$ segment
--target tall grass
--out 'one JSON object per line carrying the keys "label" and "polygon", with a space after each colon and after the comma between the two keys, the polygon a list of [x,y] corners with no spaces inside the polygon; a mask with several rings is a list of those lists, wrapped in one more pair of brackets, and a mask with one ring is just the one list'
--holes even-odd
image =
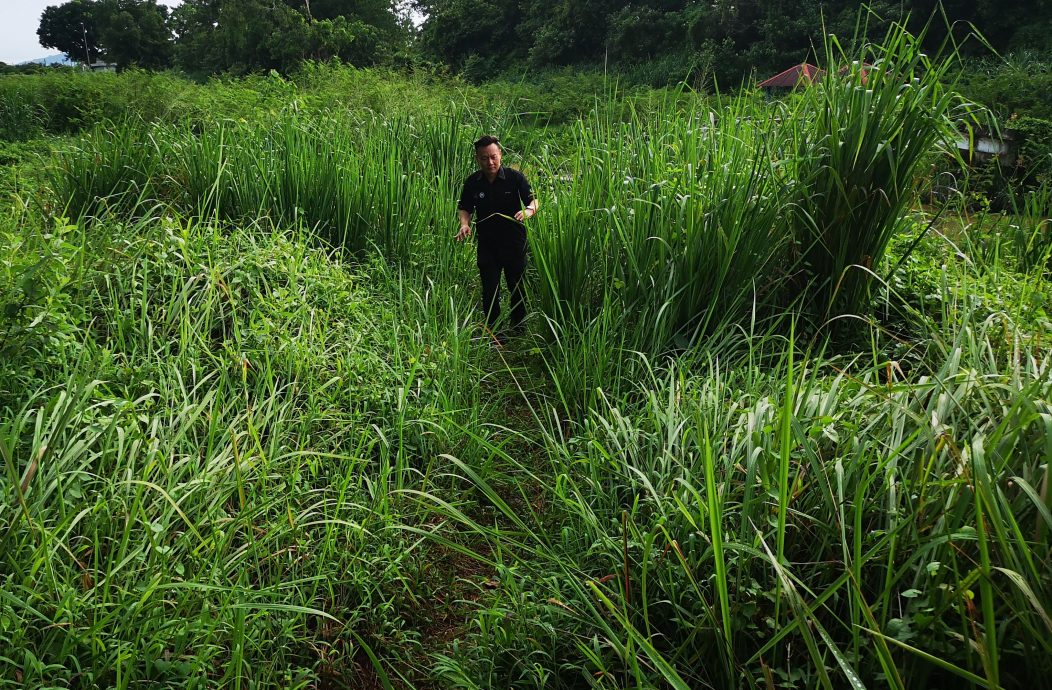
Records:
{"label": "tall grass", "polygon": [[812,282],[813,300],[821,315],[832,316],[864,310],[875,273],[892,238],[901,231],[904,213],[915,200],[922,164],[940,147],[955,153],[951,145],[958,123],[972,115],[972,107],[943,85],[956,55],[944,54],[932,59],[921,48],[922,37],[914,37],[900,25],[893,25],[883,43],[866,45],[854,53],[846,53],[834,37],[825,42],[826,76],[811,88],[799,90],[797,111],[802,117],[793,125],[794,145],[786,171],[792,190],[792,229],[804,276]]}
{"label": "tall grass", "polygon": [[358,69],[336,63],[304,63],[298,71],[286,78],[273,73],[234,79],[216,77],[202,84],[174,73],[127,70],[120,73],[91,73],[71,69],[47,70],[34,74],[0,76],[0,140],[18,141],[41,135],[67,135],[87,131],[106,122],[134,118],[150,123],[178,124],[189,122],[202,131],[226,120],[243,118],[265,123],[295,101],[314,112],[343,113],[377,111],[422,115],[445,108],[451,100],[475,103],[485,100],[503,104],[522,97],[506,88],[484,93],[458,80],[421,72],[414,75],[381,69]]}
{"label": "tall grass", "polygon": [[233,230],[148,216],[128,230],[97,223],[80,273],[79,351],[56,361],[38,390],[17,391],[0,424],[0,592],[0,678],[33,686],[83,683],[122,687],[139,684],[309,686],[321,677],[388,679],[387,661],[398,659],[403,673],[418,673],[419,639],[409,626],[424,626],[426,571],[415,542],[390,527],[416,519],[391,496],[396,489],[436,487],[435,458],[444,453],[472,454],[446,428],[458,424],[477,427],[489,407],[476,386],[479,357],[462,325],[468,308],[455,293],[436,295],[405,286],[380,263],[368,283],[307,241],[306,231],[275,233],[264,227]]}
{"label": "tall grass", "polygon": [[[55,292],[77,302],[68,325],[81,344],[11,392],[0,433],[5,482],[0,487],[0,644],[23,655],[0,660],[2,677],[40,684],[389,685],[434,680],[451,687],[940,687],[963,681],[978,687],[1038,686],[1052,669],[1049,367],[1030,305],[1048,296],[1037,264],[967,256],[977,230],[953,246],[911,204],[920,161],[936,152],[958,102],[932,82],[940,70],[900,28],[881,46],[866,46],[842,75],[843,52],[829,43],[827,80],[781,103],[761,103],[750,93],[705,104],[684,91],[640,110],[608,98],[566,132],[522,132],[506,107],[481,114],[455,104],[441,114],[317,111],[297,102],[259,119],[100,126],[59,157],[50,181],[59,204],[26,205],[7,236],[37,209],[61,208],[72,261]],[[496,122],[512,129],[507,160],[523,167],[542,199],[542,213],[530,221],[532,333],[498,354],[472,342],[477,312],[471,249],[451,242],[456,194],[470,167],[470,141]],[[856,311],[865,353],[837,352],[809,320]],[[872,303],[871,275],[890,276],[879,313]],[[1006,288],[986,305],[975,290],[1000,276]],[[20,267],[29,245],[6,240]]]}
{"label": "tall grass", "polygon": [[781,260],[789,242],[770,143],[777,110],[757,112],[754,102],[744,95],[714,111],[700,104],[686,111],[674,110],[674,99],[652,119],[637,118],[624,123],[602,108],[575,130],[574,146],[568,159],[542,159],[550,198],[531,240],[539,276],[532,293],[552,335],[550,365],[564,388],[562,395],[570,407],[586,406],[599,381],[631,381],[635,351],[654,357],[719,335],[751,313],[756,303],[777,293],[786,272]]}
{"label": "tall grass", "polygon": [[1052,182],[1046,180],[1034,189],[1025,194],[1021,203],[1013,201],[1015,221],[1011,226],[1011,244],[1016,264],[1024,273],[1038,270],[1045,274],[1052,269],[1052,213]]}
{"label": "tall grass", "polygon": [[[826,43],[827,77],[783,104],[763,105],[747,94],[722,100],[715,109],[672,93],[662,105],[625,117],[620,102],[608,99],[575,126],[569,155],[552,156],[551,149],[528,150],[522,163],[543,190],[546,210],[531,226],[536,265],[535,304],[558,332],[556,340],[576,347],[582,334],[605,331],[597,321],[616,313],[623,346],[653,356],[694,343],[769,304],[784,304],[804,293],[807,307],[824,316],[863,310],[889,241],[900,232],[915,194],[919,168],[955,130],[954,119],[969,112],[940,82],[949,62],[929,60],[916,38],[896,26],[881,45],[866,45],[849,57],[832,38]],[[363,113],[320,117],[291,108],[268,127],[230,122],[198,134],[191,128],[157,128],[145,136],[124,126],[86,138],[84,151],[66,158],[54,185],[74,215],[97,213],[97,204],[146,199],[175,203],[180,210],[227,219],[266,216],[279,223],[302,222],[356,252],[373,246],[400,263],[449,247],[438,238],[459,183],[468,172],[466,151],[475,131],[468,111],[453,109],[451,116],[414,118]]]}
{"label": "tall grass", "polygon": [[[635,403],[612,398],[597,406],[570,435],[557,425],[545,425],[551,482],[540,482],[546,514],[523,513],[460,465],[462,477],[476,481],[508,523],[497,528],[448,511],[433,495],[420,497],[433,511],[488,540],[487,553],[502,554],[502,588],[533,592],[533,606],[498,625],[521,646],[504,646],[499,632],[480,636],[478,652],[441,660],[450,680],[496,673],[512,687],[573,687],[575,677],[590,676],[599,687],[855,686],[931,687],[964,681],[983,687],[1039,686],[1049,670],[1052,597],[1047,482],[1049,453],[1048,358],[1017,340],[1009,352],[998,347],[1004,325],[965,319],[955,332],[931,335],[937,369],[906,375],[891,362],[816,361],[810,352],[767,373],[750,367],[698,362],[656,371],[640,383]],[[522,463],[515,474],[523,484],[535,471]],[[479,605],[480,621],[499,602]],[[550,673],[544,684],[533,664]]]}
{"label": "tall grass", "polygon": [[552,163],[547,176],[554,181],[552,211],[541,217],[534,247],[541,276],[537,298],[542,311],[562,321],[585,324],[615,311],[631,346],[646,352],[659,353],[679,336],[691,341],[740,315],[756,293],[787,239],[779,230],[779,210],[771,162],[764,140],[772,125],[771,119],[753,120],[749,101],[742,97],[718,112],[702,109],[685,112],[664,110],[657,121],[618,122],[599,116],[578,128],[570,168]]}
{"label": "tall grass", "polygon": [[601,107],[576,129],[570,158],[543,159],[552,203],[539,220],[534,246],[539,275],[534,295],[552,330],[558,379],[568,386],[569,398],[587,406],[595,389],[586,372],[609,372],[615,382],[635,351],[654,357],[726,334],[728,324],[754,328],[757,320],[779,315],[783,305],[793,304],[823,319],[847,313],[866,313],[889,241],[908,228],[922,163],[949,141],[957,118],[972,116],[971,108],[939,83],[950,62],[929,60],[917,39],[897,25],[881,45],[865,45],[849,56],[832,37],[826,44],[827,78],[782,103],[760,104],[747,93],[721,100],[713,110],[698,102],[681,110],[673,98],[652,117],[622,121]]}

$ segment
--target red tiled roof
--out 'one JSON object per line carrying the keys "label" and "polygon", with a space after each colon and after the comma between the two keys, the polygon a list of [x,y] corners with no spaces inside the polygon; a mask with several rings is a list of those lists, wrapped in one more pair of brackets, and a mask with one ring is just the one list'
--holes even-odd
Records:
{"label": "red tiled roof", "polygon": [[823,75],[823,71],[817,67],[808,63],[804,63],[794,66],[758,84],[758,88],[793,88],[799,83],[811,84]]}
{"label": "red tiled roof", "polygon": [[[863,63],[859,68],[858,72],[860,76],[861,85],[867,85],[868,83],[869,73],[873,66],[867,63]],[[838,76],[851,75],[853,65],[843,65],[838,71]]]}

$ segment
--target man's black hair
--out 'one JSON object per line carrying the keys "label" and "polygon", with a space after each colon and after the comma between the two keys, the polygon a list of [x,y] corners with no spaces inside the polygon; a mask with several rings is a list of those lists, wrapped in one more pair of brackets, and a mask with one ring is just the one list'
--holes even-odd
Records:
{"label": "man's black hair", "polygon": [[474,142],[474,148],[476,152],[481,149],[493,144],[496,144],[502,151],[502,147],[498,138],[492,135],[485,135]]}

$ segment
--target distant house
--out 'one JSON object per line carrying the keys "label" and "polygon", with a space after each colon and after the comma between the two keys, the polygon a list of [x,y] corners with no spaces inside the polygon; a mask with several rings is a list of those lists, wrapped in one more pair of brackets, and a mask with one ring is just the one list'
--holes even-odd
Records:
{"label": "distant house", "polygon": [[[826,74],[824,70],[808,63],[802,63],[792,67],[761,82],[757,86],[771,94],[781,90],[792,90],[799,85],[810,86],[822,79]],[[861,66],[861,79],[863,84],[867,83],[870,67],[867,63]],[[844,75],[851,72],[852,66],[845,65],[838,70],[837,75]]]}
{"label": "distant house", "polygon": [[758,88],[771,91],[784,90],[791,90],[800,84],[811,85],[823,75],[824,71],[815,66],[808,63],[800,63],[758,84]]}
{"label": "distant house", "polygon": [[982,128],[967,132],[960,132],[956,143],[959,150],[966,161],[972,164],[981,164],[995,158],[1003,165],[1012,165],[1015,161],[1020,142],[1018,132],[1010,129],[1003,129],[997,132]]}
{"label": "distant house", "polygon": [[111,63],[100,61],[96,61],[87,65],[82,65],[85,70],[89,70],[93,72],[115,72],[117,68],[116,63]]}

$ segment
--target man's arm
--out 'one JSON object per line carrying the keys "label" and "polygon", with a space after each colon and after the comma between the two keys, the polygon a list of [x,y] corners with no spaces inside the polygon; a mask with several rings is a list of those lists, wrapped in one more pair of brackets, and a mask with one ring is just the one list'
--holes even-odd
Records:
{"label": "man's arm", "polygon": [[458,209],[458,213],[460,224],[460,228],[455,237],[457,241],[462,241],[471,236],[471,217],[472,213],[463,209]]}
{"label": "man's arm", "polygon": [[471,220],[475,207],[469,188],[473,177],[469,177],[464,183],[460,195],[458,206],[459,229],[454,238],[458,241],[463,241],[471,236]]}
{"label": "man's arm", "polygon": [[514,216],[516,220],[522,221],[526,219],[531,218],[536,214],[539,208],[539,204],[537,199],[533,198],[523,209],[517,212]]}
{"label": "man's arm", "polygon": [[519,191],[520,201],[525,203],[525,207],[514,215],[515,219],[521,222],[528,218],[532,218],[537,212],[539,208],[539,204],[537,199],[534,195],[532,189],[524,175],[520,175],[519,184]]}

